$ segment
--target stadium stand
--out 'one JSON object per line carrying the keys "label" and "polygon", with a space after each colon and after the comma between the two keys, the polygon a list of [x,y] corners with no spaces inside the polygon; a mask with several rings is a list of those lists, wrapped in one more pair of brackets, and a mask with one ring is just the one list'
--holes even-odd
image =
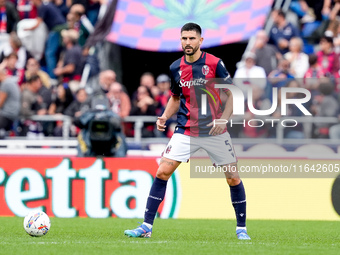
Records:
{"label": "stadium stand", "polygon": [[[47,110],[43,114],[17,117],[10,130],[0,130],[0,154],[15,153],[19,154],[34,153],[38,154],[42,153],[76,155],[77,140],[75,138],[79,133],[79,129],[72,124],[72,117],[64,115],[67,106],[73,103],[79,113],[87,111],[92,97],[99,94],[109,97],[110,107],[118,114],[124,108],[122,116],[123,126],[129,150],[128,155],[139,153],[145,155],[144,149],[152,155],[152,148],[159,148],[158,144],[165,144],[172,131],[170,127],[165,136],[159,135],[154,129],[156,114],[160,115],[169,94],[169,88],[160,90],[155,81],[146,84],[135,84],[134,89],[142,94],[145,89],[150,93],[146,99],[139,98],[137,93],[128,94],[125,86],[119,83],[120,98],[114,98],[114,91],[117,87],[116,75],[103,82],[98,76],[108,68],[102,65],[108,62],[109,53],[105,53],[105,48],[99,38],[103,38],[102,34],[91,37],[91,33],[109,25],[104,23],[107,16],[112,19],[112,14],[101,15],[107,10],[113,11],[118,1],[112,1],[110,5],[93,8],[86,6],[55,6],[52,2],[44,7],[44,12],[52,11],[60,16],[59,20],[41,16],[40,0],[36,0],[33,9],[37,7],[37,12],[24,13],[16,1],[11,10],[11,18],[5,30],[1,30],[0,67],[6,70],[8,76],[19,77],[20,88],[23,94],[32,75],[38,75],[43,86],[37,93],[34,103],[37,111],[42,108]],[[257,143],[267,142],[281,146],[286,152],[303,144],[321,143],[328,146],[336,154],[338,149],[329,137],[329,131],[334,125],[339,123],[340,102],[339,45],[340,18],[337,12],[340,6],[339,1],[333,1],[327,6],[328,1],[319,1],[318,6],[311,4],[316,1],[275,0],[263,30],[249,40],[243,57],[239,59],[237,74],[245,69],[245,60],[255,60],[256,65],[271,64],[263,67],[260,73],[272,78],[281,78],[283,74],[287,78],[276,83],[269,79],[261,85],[262,93],[259,98],[259,102],[272,101],[272,88],[277,88],[279,92],[289,84],[289,78],[299,78],[296,86],[310,90],[312,96],[310,105],[305,105],[308,110],[312,112],[314,117],[305,117],[291,114],[301,126],[301,139],[291,141],[286,128],[281,125],[268,126],[266,122],[264,129],[251,135],[252,139],[248,139],[245,146],[244,141],[249,134],[242,128],[230,129],[235,144],[242,145],[239,153],[249,153],[244,149]],[[48,53],[49,47],[43,52],[33,47],[34,33],[40,33],[53,49]],[[29,126],[40,126],[39,135],[28,137],[28,132],[23,132],[25,123]],[[19,69],[8,69],[15,48],[18,53]],[[87,102],[76,103],[76,95],[79,89],[84,89]],[[38,68],[30,75],[32,56],[39,60],[35,63]],[[54,38],[71,38],[63,43],[50,45]],[[56,53],[59,60],[54,70],[49,63]],[[282,40],[280,33],[286,34],[291,29],[295,30],[291,37]],[[33,24],[31,28],[22,26],[25,17],[29,19],[27,24]],[[333,112],[325,111],[331,100]],[[67,103],[66,94],[72,93],[71,100]],[[39,27],[43,20],[49,29]],[[251,80],[243,81],[248,77],[242,77],[242,82],[251,84]],[[280,66],[286,62],[288,72]],[[258,116],[253,116],[257,121],[266,119]],[[16,23],[21,20],[16,30],[12,23]],[[315,53],[316,59],[313,63],[311,53]],[[286,117],[280,117],[278,122],[285,121]],[[46,103],[46,97],[50,93],[50,101]],[[330,90],[325,91],[325,85],[321,85],[326,83]],[[31,19],[40,19],[37,24]],[[309,55],[309,62],[307,70],[307,55]],[[26,152],[24,148],[35,148]],[[162,76],[165,83],[168,77]],[[266,56],[271,60],[261,59]],[[100,83],[107,83],[104,88]],[[303,61],[304,67],[299,69]],[[86,29],[92,26],[96,29]],[[0,88],[0,94],[5,92]],[[0,116],[2,103],[0,101]],[[271,118],[276,117],[274,112]]]}

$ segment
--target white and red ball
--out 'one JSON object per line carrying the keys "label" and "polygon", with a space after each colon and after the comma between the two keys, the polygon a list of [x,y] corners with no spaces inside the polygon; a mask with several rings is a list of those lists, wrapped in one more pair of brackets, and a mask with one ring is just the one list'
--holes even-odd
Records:
{"label": "white and red ball", "polygon": [[33,211],[28,214],[24,219],[24,223],[23,223],[25,231],[30,235],[35,237],[39,237],[47,234],[51,226],[51,223],[49,218],[47,214],[42,211]]}

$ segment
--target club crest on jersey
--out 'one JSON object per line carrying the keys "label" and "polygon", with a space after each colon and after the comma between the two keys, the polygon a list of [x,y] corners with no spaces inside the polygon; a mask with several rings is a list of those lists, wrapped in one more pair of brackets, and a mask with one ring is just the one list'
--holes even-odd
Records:
{"label": "club crest on jersey", "polygon": [[167,154],[171,151],[172,146],[170,145],[168,146],[167,147],[165,151],[166,155]]}
{"label": "club crest on jersey", "polygon": [[206,65],[205,64],[202,68],[202,71],[203,75],[207,75],[209,72],[209,67]]}

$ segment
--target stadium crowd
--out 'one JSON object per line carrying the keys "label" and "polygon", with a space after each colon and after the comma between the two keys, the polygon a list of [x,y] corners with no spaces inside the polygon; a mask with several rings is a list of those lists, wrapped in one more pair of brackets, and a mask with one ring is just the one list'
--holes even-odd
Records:
{"label": "stadium crowd", "polygon": [[[77,118],[91,107],[91,100],[99,94],[108,100],[110,109],[119,117],[134,116],[160,116],[170,96],[170,78],[164,73],[155,78],[151,71],[140,76],[140,85],[132,95],[128,95],[125,87],[116,80],[116,73],[112,70],[99,70],[97,61],[91,61],[92,56],[85,42],[94,29],[96,22],[101,19],[108,3],[104,0],[53,0],[45,2],[41,0],[0,0],[0,137],[4,135],[17,135],[42,134],[46,136],[62,136],[62,131],[60,122],[41,123],[30,120],[29,117],[35,115],[66,115]],[[311,93],[313,99],[304,105],[314,116],[333,117],[340,117],[340,16],[340,0],[292,0],[288,14],[280,10],[273,10],[270,15],[274,23],[268,34],[264,29],[257,32],[255,42],[251,49],[245,53],[234,76],[234,83],[245,91],[251,86],[254,105],[256,109],[270,109],[272,97],[272,88],[293,87],[307,88]],[[264,126],[257,128],[230,128],[233,137],[276,137],[275,128]],[[310,137],[340,139],[340,124],[315,123]],[[91,92],[80,85],[85,65],[90,63],[92,68],[90,76],[97,77],[98,85]],[[293,128],[285,129],[285,138],[305,138],[304,126],[300,124]],[[162,136],[155,130],[154,123],[146,123],[142,130],[143,137]],[[302,116],[301,111],[288,105],[288,116]],[[170,138],[176,120],[172,119],[168,122],[166,135]],[[126,123],[124,129],[126,136],[133,136],[133,128]],[[249,110],[245,116],[246,120],[256,118]],[[288,98],[299,98],[300,94],[289,93]],[[73,127],[70,134],[75,135],[80,131]],[[279,108],[271,117],[280,117]]]}

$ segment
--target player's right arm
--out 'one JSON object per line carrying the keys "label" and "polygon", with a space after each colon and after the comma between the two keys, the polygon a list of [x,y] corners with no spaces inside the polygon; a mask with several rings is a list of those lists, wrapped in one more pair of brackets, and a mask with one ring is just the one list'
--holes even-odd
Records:
{"label": "player's right arm", "polygon": [[158,119],[156,123],[157,127],[157,130],[161,131],[165,131],[165,125],[166,121],[170,118],[175,114],[176,114],[179,109],[180,103],[180,97],[178,96],[171,96],[168,102],[165,110],[161,117],[158,117]]}

